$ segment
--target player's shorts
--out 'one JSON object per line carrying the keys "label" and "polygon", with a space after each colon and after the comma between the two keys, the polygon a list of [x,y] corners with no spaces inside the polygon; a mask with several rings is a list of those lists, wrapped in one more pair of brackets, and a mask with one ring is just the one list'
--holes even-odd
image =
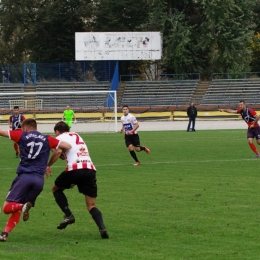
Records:
{"label": "player's shorts", "polygon": [[6,201],[13,202],[17,202],[23,204],[27,202],[31,202],[34,206],[36,199],[41,192],[43,188],[44,184],[44,180],[43,176],[36,174],[25,174],[25,173],[17,176],[13,181],[10,189],[6,198]]}
{"label": "player's shorts", "polygon": [[131,135],[125,135],[125,141],[126,147],[127,147],[132,144],[133,145],[136,147],[140,147],[140,141],[139,136],[138,134],[135,134]]}
{"label": "player's shorts", "polygon": [[252,128],[248,128],[247,134],[247,138],[253,138],[260,139],[260,127],[258,126],[259,127]]}
{"label": "player's shorts", "polygon": [[85,195],[92,197],[97,197],[97,192],[96,175],[96,171],[89,169],[77,169],[79,170],[66,171],[62,172],[56,179],[55,181],[55,185],[60,188],[68,189],[71,188],[71,185],[77,185],[79,193],[83,193]]}
{"label": "player's shorts", "polygon": [[67,125],[71,128],[72,124],[72,121],[65,121]]}

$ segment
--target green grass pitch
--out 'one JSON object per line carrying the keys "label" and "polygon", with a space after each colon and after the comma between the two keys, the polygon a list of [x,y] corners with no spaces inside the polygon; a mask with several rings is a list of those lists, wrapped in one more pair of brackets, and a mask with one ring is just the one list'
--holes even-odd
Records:
{"label": "green grass pitch", "polygon": [[[118,133],[94,133],[82,135],[88,146],[91,157],[97,169],[98,189],[97,207],[102,211],[104,220],[110,236],[110,240],[101,240],[96,226],[86,208],[83,195],[79,194],[76,187],[66,191],[71,209],[76,218],[75,224],[69,226],[64,230],[55,229],[63,218],[63,214],[56,204],[51,192],[51,186],[55,178],[64,168],[65,163],[61,160],[52,167],[54,176],[45,180],[45,188],[36,201],[36,206],[30,210],[30,219],[26,222],[20,221],[8,238],[7,243],[0,243],[0,259],[17,260],[50,260],[79,260],[83,259],[96,260],[104,259],[119,260],[167,259],[171,260],[234,259],[259,259],[260,251],[259,241],[260,233],[260,202],[259,198],[260,176],[260,159],[253,158],[253,153],[248,146],[246,138],[246,130],[206,130],[193,132],[179,131],[139,132],[141,143],[151,149],[150,156],[144,152],[136,153],[142,165],[134,168],[134,162],[124,144],[123,136]],[[0,197],[3,202],[13,179],[16,175],[15,171],[19,160],[15,158],[12,142],[6,138],[0,137]],[[0,230],[4,228],[8,215],[0,213]]]}

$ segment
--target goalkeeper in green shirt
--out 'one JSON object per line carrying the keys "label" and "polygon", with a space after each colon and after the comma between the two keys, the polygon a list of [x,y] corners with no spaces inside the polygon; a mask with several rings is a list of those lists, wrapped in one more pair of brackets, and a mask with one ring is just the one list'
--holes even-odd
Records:
{"label": "goalkeeper in green shirt", "polygon": [[71,128],[73,120],[74,118],[74,122],[76,125],[76,118],[73,110],[70,109],[70,106],[67,106],[63,113],[62,121],[65,121],[66,123],[69,127],[70,128]]}

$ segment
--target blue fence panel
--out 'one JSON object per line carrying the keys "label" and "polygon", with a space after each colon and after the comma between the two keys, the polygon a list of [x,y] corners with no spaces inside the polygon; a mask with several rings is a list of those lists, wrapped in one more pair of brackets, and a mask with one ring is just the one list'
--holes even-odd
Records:
{"label": "blue fence panel", "polygon": [[[116,61],[90,61],[88,62],[82,62],[60,63],[32,63],[16,64],[12,65],[8,64],[2,64],[1,68],[2,78],[2,84],[10,84],[19,83],[25,85],[25,86],[29,85],[54,83],[58,84],[71,83],[84,83],[92,81],[112,82],[115,67],[116,65]],[[1,78],[0,81],[1,84]]]}
{"label": "blue fence panel", "polygon": [[18,83],[23,84],[24,80],[23,65],[24,64],[2,64],[1,68],[2,78],[2,83],[5,84],[13,84]]}
{"label": "blue fence panel", "polygon": [[[114,71],[114,73],[111,85],[110,90],[114,90],[117,91],[119,84],[119,72],[118,63],[117,61]],[[115,102],[114,103],[115,99],[114,101],[115,98],[114,93],[110,93],[107,99],[107,107],[113,107]]]}

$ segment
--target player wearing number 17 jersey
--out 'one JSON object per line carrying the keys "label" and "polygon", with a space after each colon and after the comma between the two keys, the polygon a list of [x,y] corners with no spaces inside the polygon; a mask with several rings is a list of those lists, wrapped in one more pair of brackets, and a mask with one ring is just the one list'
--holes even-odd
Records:
{"label": "player wearing number 17 jersey", "polygon": [[[150,150],[146,147],[140,145],[140,141],[139,136],[137,130],[139,128],[139,124],[136,118],[130,113],[129,114],[129,109],[127,105],[123,105],[123,114],[125,114],[121,117],[122,127],[120,133],[124,132],[125,134],[125,143],[130,153],[130,154],[135,161],[134,167],[135,166],[139,166],[140,164],[135,152],[137,152],[144,151],[149,154],[150,154]],[[135,147],[135,151],[134,151],[134,149]]]}
{"label": "player wearing number 17 jersey", "polygon": [[56,179],[53,185],[52,189],[56,202],[65,215],[65,217],[57,227],[59,229],[65,229],[67,225],[75,223],[75,218],[70,209],[68,203],[67,198],[63,190],[68,189],[76,185],[77,185],[79,193],[81,193],[85,196],[85,200],[87,208],[99,229],[101,238],[109,238],[109,237],[104,224],[102,214],[96,206],[97,189],[96,178],[96,169],[90,157],[87,145],[78,133],[73,132],[69,132],[69,127],[66,123],[61,121],[56,124],[54,128],[55,135],[58,140],[66,140],[71,145],[71,149],[67,150],[64,154],[61,149],[57,149],[49,161],[48,166],[51,166],[56,160],[62,156],[67,160],[67,167]]}
{"label": "player wearing number 17 jersey", "polygon": [[4,230],[0,236],[0,241],[5,242],[8,235],[18,223],[20,219],[21,212],[22,210],[23,220],[27,221],[29,217],[29,209],[34,206],[36,199],[43,189],[44,181],[44,174],[46,173],[46,169],[49,156],[50,150],[59,148],[64,149],[69,149],[72,147],[66,142],[60,141],[51,136],[42,134],[37,131],[37,125],[35,119],[27,119],[22,122],[22,131],[8,130],[8,131],[0,129],[0,136],[8,137],[19,144],[21,160],[16,172],[18,175],[14,180],[8,193],[3,206],[3,212],[6,214],[11,214],[10,218],[9,218]]}

